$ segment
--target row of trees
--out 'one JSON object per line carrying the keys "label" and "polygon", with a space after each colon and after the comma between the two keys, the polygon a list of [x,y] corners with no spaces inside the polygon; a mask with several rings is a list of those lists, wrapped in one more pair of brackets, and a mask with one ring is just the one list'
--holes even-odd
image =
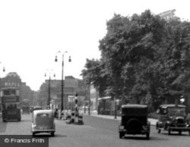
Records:
{"label": "row of trees", "polygon": [[115,14],[113,18],[107,22],[107,33],[104,38],[99,41],[99,49],[101,52],[101,57],[99,60],[91,59],[93,60],[87,59],[84,70],[82,71],[82,75],[88,85],[91,83],[99,90],[100,96],[110,95],[117,98],[121,99],[123,103],[134,101],[137,103],[151,103],[156,104],[165,100],[169,102],[174,102],[174,99],[179,97],[190,90],[190,80],[189,82],[190,74],[190,22],[186,21],[181,21],[178,17],[170,20],[166,20],[157,15],[153,15],[149,10],[147,10],[140,15],[135,14],[130,17],[126,17]]}

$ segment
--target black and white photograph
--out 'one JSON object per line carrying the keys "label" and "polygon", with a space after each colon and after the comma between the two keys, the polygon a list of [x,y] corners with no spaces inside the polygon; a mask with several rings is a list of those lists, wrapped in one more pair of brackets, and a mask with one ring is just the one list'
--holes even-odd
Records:
{"label": "black and white photograph", "polygon": [[0,0],[0,146],[5,147],[120,147],[190,147],[190,138],[190,9],[188,0],[161,0],[157,1],[151,0]]}

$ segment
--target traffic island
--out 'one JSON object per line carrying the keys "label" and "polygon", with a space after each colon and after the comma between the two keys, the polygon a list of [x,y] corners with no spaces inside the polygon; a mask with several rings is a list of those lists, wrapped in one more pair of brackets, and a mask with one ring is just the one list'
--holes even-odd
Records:
{"label": "traffic island", "polygon": [[72,112],[71,115],[68,116],[66,120],[66,123],[69,124],[83,125],[84,124],[83,120],[83,116],[79,114]]}

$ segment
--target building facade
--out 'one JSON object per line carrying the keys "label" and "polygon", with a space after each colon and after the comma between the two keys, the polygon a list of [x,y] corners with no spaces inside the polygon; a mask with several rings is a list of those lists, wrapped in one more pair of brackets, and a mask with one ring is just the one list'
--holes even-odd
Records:
{"label": "building facade", "polygon": [[17,87],[20,91],[20,97],[21,101],[25,99],[29,100],[30,104],[32,104],[33,98],[33,92],[30,88],[29,85],[28,87],[24,81],[23,83],[19,75],[15,72],[11,72],[9,73],[3,78],[1,78],[0,83],[0,88],[11,87]]}
{"label": "building facade", "polygon": [[[51,79],[47,80],[41,85],[40,89],[40,93],[39,102],[38,104],[44,106],[48,104],[48,99],[47,99],[49,96],[48,94],[50,94],[50,103],[50,107],[54,109],[55,108],[61,109],[61,101],[62,85],[61,87],[62,81],[60,80],[49,80]],[[73,96],[77,93],[78,85],[78,80],[71,76],[66,76],[64,82],[63,80],[64,84],[63,95],[64,93],[63,100],[64,106],[67,107],[68,103],[68,97]],[[48,91],[49,89],[49,93]]]}

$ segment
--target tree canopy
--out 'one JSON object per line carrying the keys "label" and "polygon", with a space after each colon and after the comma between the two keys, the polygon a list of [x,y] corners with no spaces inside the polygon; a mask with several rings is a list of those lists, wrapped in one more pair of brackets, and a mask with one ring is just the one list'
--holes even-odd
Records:
{"label": "tree canopy", "polygon": [[186,21],[181,21],[177,19],[166,20],[157,15],[153,15],[148,9],[140,15],[135,14],[130,17],[126,17],[116,14],[115,14],[113,18],[107,22],[107,33],[99,42],[99,49],[101,52],[101,60],[87,59],[85,67],[87,68],[82,71],[82,76],[94,84],[98,89],[103,91],[102,94],[115,96],[124,100],[133,100],[140,104],[140,102],[147,103],[160,101],[164,101],[167,96],[169,101],[173,101],[177,97],[184,94],[184,92],[188,90],[190,83],[189,79],[190,75],[190,23]]}

